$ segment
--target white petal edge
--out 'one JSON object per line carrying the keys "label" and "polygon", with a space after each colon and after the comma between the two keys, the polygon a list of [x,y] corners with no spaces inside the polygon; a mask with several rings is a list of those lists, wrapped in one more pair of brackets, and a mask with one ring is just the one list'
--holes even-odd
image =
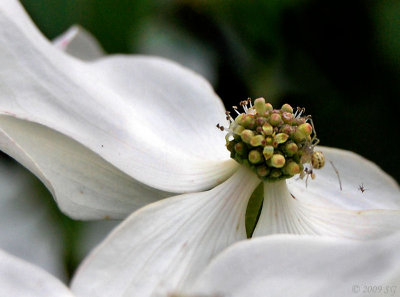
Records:
{"label": "white petal edge", "polygon": [[218,296],[241,297],[245,296],[260,297],[288,296],[309,297],[319,296],[332,297],[351,297],[360,295],[379,296],[397,296],[400,291],[400,254],[398,250],[400,243],[400,233],[390,237],[374,241],[362,242],[343,239],[303,236],[277,235],[254,239],[237,243],[218,256],[207,268],[187,295],[181,296]]}
{"label": "white petal edge", "polygon": [[66,273],[64,265],[64,238],[61,226],[53,215],[52,210],[46,200],[41,198],[39,193],[36,191],[33,176],[19,166],[2,163],[0,158],[0,248],[18,257],[41,267],[53,275],[63,280],[66,280]]}
{"label": "white petal edge", "polygon": [[123,173],[94,153],[73,140],[52,130],[40,125],[5,116],[0,116],[0,146],[5,152],[14,157],[40,178],[51,192],[62,211],[72,217],[78,219],[93,219],[124,218],[135,210],[147,204],[172,195],[172,193],[159,191],[142,184]]}
{"label": "white petal edge", "polygon": [[229,179],[210,191],[182,195],[166,199],[143,208],[135,213],[122,223],[93,253],[79,268],[72,282],[72,291],[78,296],[90,296],[94,297],[107,296],[134,296],[149,297],[162,296],[190,285],[195,278],[214,256],[232,243],[246,238],[245,223],[245,213],[249,197],[259,182],[258,178],[249,170],[242,167]]}
{"label": "white petal edge", "polygon": [[81,60],[88,61],[99,59],[105,55],[105,52],[95,38],[85,29],[78,25],[74,25],[61,35],[54,39],[53,42],[54,46],[63,51]]}
{"label": "white petal edge", "polygon": [[253,234],[254,237],[280,233],[299,234],[304,234],[324,236],[330,236],[363,240],[383,237],[399,230],[400,230],[400,210],[385,210],[381,209],[375,210],[350,210],[331,207],[322,207],[303,202],[303,198],[292,195],[289,191],[285,180],[281,181],[272,183],[264,183],[264,200],[260,216]]}
{"label": "white petal edge", "polygon": [[[326,164],[321,170],[314,170],[316,176],[315,180],[309,178],[307,188],[305,181],[294,177],[288,181],[288,187],[291,193],[300,200],[318,206],[358,210],[375,209],[400,209],[400,189],[396,181],[381,169],[377,165],[361,156],[349,151],[339,149],[324,147],[317,147],[316,150],[322,151],[326,159]],[[342,185],[342,190],[340,190],[340,185],[334,169],[329,162],[332,161],[335,167],[338,170]],[[359,188],[362,184],[367,190],[363,193]]]}
{"label": "white petal edge", "polygon": [[225,147],[224,134],[214,127],[216,123],[223,123],[225,117],[223,104],[207,81],[196,74],[172,62],[160,58],[136,56],[116,56],[89,63],[84,63],[61,52],[44,39],[34,26],[17,1],[9,0],[0,2],[0,42],[4,45],[0,49],[2,68],[0,72],[0,113],[41,124],[72,138],[96,153],[122,171],[143,183],[161,190],[173,192],[184,192],[209,189],[229,177],[235,168],[235,162],[229,161],[229,154]]}
{"label": "white petal edge", "polygon": [[67,287],[51,275],[37,267],[31,264],[10,255],[1,250],[0,251],[0,297],[8,297],[12,296],[25,297],[55,297],[53,296],[62,297],[72,297],[74,296]]}

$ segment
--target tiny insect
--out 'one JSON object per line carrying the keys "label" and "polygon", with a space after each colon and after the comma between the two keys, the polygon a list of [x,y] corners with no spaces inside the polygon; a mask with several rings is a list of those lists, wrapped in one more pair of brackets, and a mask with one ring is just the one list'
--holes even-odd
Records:
{"label": "tiny insect", "polygon": [[360,185],[359,184],[358,190],[359,190],[363,193],[367,190],[364,186],[363,183]]}

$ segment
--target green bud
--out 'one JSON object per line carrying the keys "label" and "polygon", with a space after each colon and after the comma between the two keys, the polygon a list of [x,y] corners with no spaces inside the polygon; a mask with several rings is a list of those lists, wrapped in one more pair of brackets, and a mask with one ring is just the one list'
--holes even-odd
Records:
{"label": "green bud", "polygon": [[288,104],[284,104],[281,108],[281,110],[289,113],[293,113],[293,108]]}
{"label": "green bud", "polygon": [[274,147],[270,145],[266,145],[268,146],[265,146],[263,150],[263,154],[265,159],[266,160],[270,159],[273,155],[274,151]]}
{"label": "green bud", "polygon": [[246,150],[246,146],[243,142],[239,142],[234,145],[235,152],[236,151],[239,155],[243,155],[245,154],[247,149]]}
{"label": "green bud", "polygon": [[273,178],[277,178],[281,176],[282,174],[281,170],[277,169],[272,169],[271,173],[270,173],[269,177]]}
{"label": "green bud", "polygon": [[244,115],[243,113],[239,115],[235,118],[235,122],[238,124],[240,124]]}
{"label": "green bud", "polygon": [[255,99],[254,104],[254,108],[255,106],[256,112],[260,115],[264,115],[264,114],[266,111],[265,99],[263,98],[257,98],[259,99]]}
{"label": "green bud", "polygon": [[291,136],[297,143],[302,142],[306,140],[306,136],[303,132],[298,129],[296,129],[294,133],[293,132]]}
{"label": "green bud", "polygon": [[273,154],[273,156],[268,160],[267,165],[277,168],[282,168],[285,164],[285,159],[283,155],[279,154]]}
{"label": "green bud", "polygon": [[280,114],[276,113],[275,113],[271,115],[270,120],[271,121],[269,121],[271,125],[276,126],[280,125],[282,121],[281,116]]}
{"label": "green bud", "polygon": [[250,141],[250,145],[254,146],[254,147],[262,145],[262,144],[266,142],[265,141],[264,136],[260,135],[255,135],[257,136],[253,136]]}
{"label": "green bud", "polygon": [[287,124],[283,125],[279,130],[279,132],[284,133],[288,135],[291,135],[292,134],[294,129],[293,128],[293,127]]}
{"label": "green bud", "polygon": [[243,130],[244,130],[246,129],[242,126],[238,125],[233,129],[234,134],[240,135]]}
{"label": "green bud", "polygon": [[273,128],[269,123],[265,123],[262,128],[265,135],[272,135],[273,133]]}
{"label": "green bud", "polygon": [[257,167],[256,170],[257,175],[261,177],[264,177],[268,175],[270,171],[270,169],[264,165],[261,165]]}
{"label": "green bud", "polygon": [[256,120],[256,125],[259,126],[263,126],[267,121],[268,120],[264,117],[258,117]]}
{"label": "green bud", "polygon": [[289,137],[290,136],[284,133],[279,133],[274,136],[274,140],[272,140],[278,144],[280,144],[286,142]]}
{"label": "green bud", "polygon": [[266,108],[266,111],[272,111],[273,110],[273,106],[269,103],[267,103],[265,104]]}
{"label": "green bud", "polygon": [[255,120],[253,116],[248,115],[244,115],[241,120],[240,125],[245,126],[243,127],[251,129],[254,128],[255,124]]}
{"label": "green bud", "polygon": [[288,124],[288,123],[291,124],[294,118],[294,115],[291,113],[287,112],[283,112],[282,114],[282,118],[285,123]]}
{"label": "green bud", "polygon": [[305,123],[298,126],[298,130],[299,130],[305,134],[307,136],[311,135],[312,131],[313,131],[312,127],[309,123]]}
{"label": "green bud", "polygon": [[293,161],[291,161],[287,163],[284,168],[283,171],[286,175],[288,175],[292,176],[297,174],[300,173],[300,165]]}
{"label": "green bud", "polygon": [[292,156],[296,154],[298,150],[298,147],[296,143],[292,142],[288,143],[287,142],[284,148],[285,153],[289,156]]}
{"label": "green bud", "polygon": [[249,163],[255,164],[260,163],[262,160],[262,156],[260,152],[256,150],[252,150],[249,152],[248,159],[251,162]]}
{"label": "green bud", "polygon": [[243,142],[248,143],[250,143],[251,138],[254,136],[254,132],[250,130],[246,130],[248,129],[244,130],[243,130],[240,135]]}

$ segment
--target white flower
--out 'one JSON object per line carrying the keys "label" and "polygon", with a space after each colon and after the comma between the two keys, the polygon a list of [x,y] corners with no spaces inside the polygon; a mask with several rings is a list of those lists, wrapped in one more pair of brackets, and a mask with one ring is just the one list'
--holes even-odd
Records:
{"label": "white flower", "polygon": [[[312,296],[334,296],[349,297],[361,294],[373,296],[398,296],[400,288],[400,254],[398,250],[400,243],[400,237],[398,233],[389,237],[372,241],[355,241],[344,239],[321,237],[282,235],[268,236],[237,243],[218,256],[200,275],[195,284],[185,292],[175,292],[158,296],[195,297],[205,297],[228,296],[232,297],[297,296],[301,297]],[[36,267],[20,259],[14,257],[0,250],[0,296],[37,297],[50,297],[97,296],[72,293],[65,285],[51,275]],[[106,291],[111,293],[107,296],[143,296],[139,295],[120,294],[112,291],[114,283],[107,283],[110,288]],[[107,266],[102,273],[107,273]]]}
{"label": "white flower", "polygon": [[[169,292],[190,287],[211,259],[231,244],[246,238],[244,219],[248,199],[260,181],[251,171],[230,159],[222,133],[215,128],[215,124],[224,122],[224,109],[220,100],[206,81],[192,72],[170,62],[158,58],[119,56],[84,62],[66,55],[47,42],[34,27],[16,1],[9,0],[0,2],[0,58],[2,65],[0,72],[0,148],[15,158],[36,174],[51,191],[62,210],[75,218],[87,219],[102,218],[121,218],[142,206],[177,193],[188,193],[153,203],[133,213],[102,243],[80,268],[72,284],[73,291],[80,296],[162,296]],[[321,148],[328,159],[332,160],[340,171],[344,191],[339,190],[335,173],[327,166],[319,172],[317,179],[306,188],[303,181],[294,179],[265,185],[264,206],[254,235],[280,233],[315,234],[360,239],[381,237],[400,228],[400,202],[398,185],[375,165],[350,152],[326,148]],[[361,182],[369,188],[363,194],[357,189]]]}

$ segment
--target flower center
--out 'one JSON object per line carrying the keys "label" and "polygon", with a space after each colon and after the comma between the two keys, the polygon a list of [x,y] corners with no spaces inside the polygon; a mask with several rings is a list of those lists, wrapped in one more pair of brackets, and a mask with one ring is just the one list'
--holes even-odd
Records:
{"label": "flower center", "polygon": [[[227,131],[226,139],[227,141],[227,148],[230,152],[232,158],[241,164],[248,167],[258,175],[263,181],[275,181],[292,177],[300,172],[300,177],[308,176],[315,177],[312,169],[318,169],[323,167],[325,163],[325,159],[322,152],[314,151],[314,147],[319,143],[311,117],[303,115],[305,110],[304,108],[297,108],[295,114],[290,104],[285,104],[279,109],[274,109],[270,103],[266,103],[264,98],[259,98],[254,100],[254,105],[250,99],[240,102],[244,112],[240,113],[237,107],[232,106],[237,115],[235,119],[230,115],[230,112],[226,112],[227,119],[230,123],[228,130],[218,124],[216,127],[223,131]],[[305,164],[309,164],[308,168]]]}

